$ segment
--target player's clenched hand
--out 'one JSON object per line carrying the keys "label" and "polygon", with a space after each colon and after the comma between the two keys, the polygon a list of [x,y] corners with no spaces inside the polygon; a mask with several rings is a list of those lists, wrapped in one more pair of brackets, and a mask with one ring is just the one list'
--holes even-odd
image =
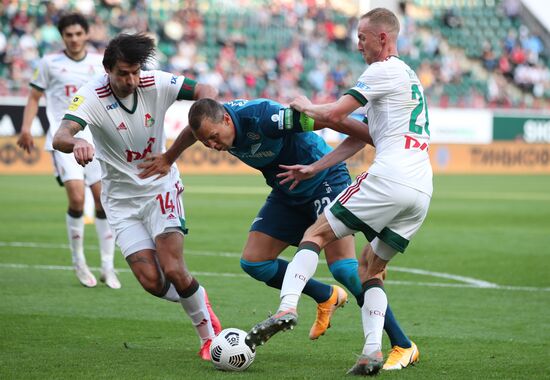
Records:
{"label": "player's clenched hand", "polygon": [[77,138],[74,144],[73,149],[73,153],[77,163],[83,166],[87,165],[88,163],[92,161],[95,153],[94,147],[90,143],[83,139]]}
{"label": "player's clenched hand", "polygon": [[306,108],[310,106],[312,104],[310,100],[306,97],[302,95],[301,95],[297,97],[290,103],[290,107],[300,112],[305,112]]}
{"label": "player's clenched hand", "polygon": [[171,165],[163,154],[155,154],[145,158],[143,162],[137,165],[137,166],[141,171],[138,176],[143,179],[155,175],[159,178],[165,176],[170,172]]}
{"label": "player's clenched hand", "polygon": [[28,153],[30,153],[34,146],[34,143],[33,138],[30,132],[21,132],[21,133],[17,141],[17,145]]}
{"label": "player's clenched hand", "polygon": [[310,178],[315,175],[313,168],[309,165],[279,165],[280,168],[287,171],[277,174],[277,177],[282,179],[279,183],[282,185],[291,181],[293,181],[288,190],[292,190],[302,181]]}

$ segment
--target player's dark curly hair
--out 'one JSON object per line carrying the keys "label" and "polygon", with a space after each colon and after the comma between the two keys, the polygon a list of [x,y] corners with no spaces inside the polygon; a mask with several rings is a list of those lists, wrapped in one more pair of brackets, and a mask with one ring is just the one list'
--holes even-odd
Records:
{"label": "player's dark curly hair", "polygon": [[115,66],[117,61],[122,61],[129,64],[139,64],[142,68],[155,54],[155,43],[152,38],[142,33],[137,34],[120,34],[110,41],[104,53],[103,66],[107,69],[111,70]]}
{"label": "player's dark curly hair", "polygon": [[71,12],[73,13],[68,13],[61,16],[58,22],[57,27],[60,33],[63,34],[64,29],[70,26],[75,25],[80,25],[84,29],[87,34],[89,30],[89,26],[88,22],[85,17],[81,14],[76,12]]}
{"label": "player's dark curly hair", "polygon": [[209,119],[216,123],[220,123],[223,119],[225,110],[222,104],[213,99],[209,98],[204,98],[198,100],[194,102],[189,111],[188,117],[188,121],[191,128],[196,131],[200,128],[204,119]]}

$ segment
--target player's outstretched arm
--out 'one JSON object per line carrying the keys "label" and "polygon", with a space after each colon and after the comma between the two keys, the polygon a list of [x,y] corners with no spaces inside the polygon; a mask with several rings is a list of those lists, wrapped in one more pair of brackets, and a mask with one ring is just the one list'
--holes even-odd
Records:
{"label": "player's outstretched arm", "polygon": [[218,94],[218,90],[212,86],[211,85],[203,84],[197,84],[194,92],[193,99],[196,100],[204,98],[210,98],[214,99],[217,98]]}
{"label": "player's outstretched arm", "polygon": [[24,109],[23,120],[19,137],[17,141],[17,145],[29,153],[34,146],[34,142],[31,133],[31,129],[32,123],[38,112],[39,106],[39,101],[43,93],[44,92],[40,91],[33,87],[29,95],[27,103]]}
{"label": "player's outstretched arm", "polygon": [[319,122],[315,121],[314,125],[314,129],[317,130],[321,129],[328,128],[347,135],[363,141],[368,144],[374,146],[372,138],[369,132],[368,125],[365,123],[353,118],[349,117],[338,123]]}
{"label": "player's outstretched arm", "polygon": [[81,125],[71,120],[64,119],[54,136],[53,141],[53,148],[65,153],[73,153],[76,161],[82,166],[84,166],[93,160],[95,150],[93,146],[85,140],[80,138],[75,138],[74,135],[82,130]]}
{"label": "player's outstretched arm", "polygon": [[353,137],[347,137],[343,142],[338,145],[335,149],[317,161],[309,165],[279,165],[279,167],[287,171],[277,174],[277,178],[281,178],[280,185],[292,181],[293,181],[289,189],[292,190],[302,181],[312,177],[319,172],[347,159],[352,156],[364,147],[366,144],[363,140]]}
{"label": "player's outstretched arm", "polygon": [[156,175],[159,178],[168,174],[171,166],[176,160],[185,150],[196,142],[196,139],[193,135],[189,126],[186,126],[180,133],[168,150],[162,154],[157,154],[147,157],[142,163],[138,164],[138,167],[141,171],[138,176],[143,179]]}
{"label": "player's outstretched arm", "polygon": [[335,102],[332,103],[315,105],[305,96],[299,96],[290,103],[290,107],[291,107],[303,113],[312,118],[317,122],[324,122],[333,124],[342,122],[348,115],[361,106],[361,104],[353,97],[349,95],[344,95]]}

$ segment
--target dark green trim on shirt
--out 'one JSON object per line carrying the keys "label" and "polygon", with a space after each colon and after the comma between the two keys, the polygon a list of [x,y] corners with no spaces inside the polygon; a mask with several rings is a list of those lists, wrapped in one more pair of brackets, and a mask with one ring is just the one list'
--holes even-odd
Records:
{"label": "dark green trim on shirt", "polygon": [[112,89],[112,94],[113,96],[117,101],[123,110],[130,114],[132,114],[136,111],[138,103],[137,96],[137,91],[138,90],[134,91],[133,104],[132,110],[130,110],[127,108],[125,106],[119,99],[116,95]]}
{"label": "dark green trim on shirt", "polygon": [[87,126],[87,122],[80,118],[76,116],[68,114],[65,114],[63,118],[63,120],[68,120],[73,121],[79,124],[83,128],[85,128]]}
{"label": "dark green trim on shirt", "polygon": [[349,95],[353,97],[363,106],[365,106],[366,105],[368,101],[367,100],[361,93],[356,90],[352,89],[351,89],[344,93],[344,95]]}
{"label": "dark green trim on shirt", "polygon": [[32,83],[30,83],[30,86],[41,92],[43,92],[46,90],[37,85]]}

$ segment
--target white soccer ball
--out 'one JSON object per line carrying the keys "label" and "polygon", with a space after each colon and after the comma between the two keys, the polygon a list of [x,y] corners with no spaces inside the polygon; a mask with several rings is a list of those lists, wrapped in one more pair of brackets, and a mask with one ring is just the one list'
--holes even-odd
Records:
{"label": "white soccer ball", "polygon": [[255,357],[255,352],[244,342],[247,334],[245,331],[235,328],[227,328],[220,332],[212,341],[210,349],[211,360],[216,369],[227,371],[243,371],[251,365]]}

